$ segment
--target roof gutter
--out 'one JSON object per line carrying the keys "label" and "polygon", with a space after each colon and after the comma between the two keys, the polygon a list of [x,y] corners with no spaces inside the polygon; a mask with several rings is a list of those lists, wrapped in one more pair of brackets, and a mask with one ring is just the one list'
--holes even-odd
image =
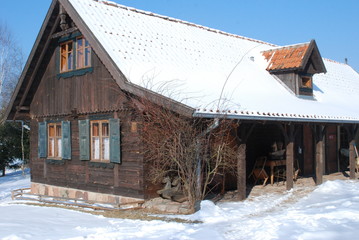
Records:
{"label": "roof gutter", "polygon": [[301,118],[279,117],[271,117],[261,116],[241,115],[221,114],[199,113],[195,113],[194,112],[193,117],[204,118],[229,119],[248,120],[269,121],[299,122],[303,122],[308,123],[308,122],[323,123],[331,123],[352,124],[359,124],[359,119],[357,120],[326,119],[320,118],[321,119],[307,118]]}

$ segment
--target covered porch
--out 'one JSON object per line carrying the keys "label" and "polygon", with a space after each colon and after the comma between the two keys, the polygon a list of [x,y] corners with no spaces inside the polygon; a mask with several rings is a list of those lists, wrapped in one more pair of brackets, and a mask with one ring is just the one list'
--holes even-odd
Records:
{"label": "covered porch", "polygon": [[[249,193],[254,186],[265,181],[269,184],[273,184],[274,181],[284,181],[287,191],[294,187],[295,180],[299,177],[307,177],[312,178],[316,185],[323,183],[323,175],[349,170],[347,175],[351,179],[355,179],[356,157],[355,141],[358,130],[358,125],[354,124],[327,123],[297,122],[257,121],[244,121],[240,120],[235,131],[238,145],[237,180],[237,186],[238,198],[242,200],[246,198]],[[267,180],[256,181],[253,172],[258,162],[267,176]],[[282,170],[282,179],[278,179],[278,170]],[[347,150],[347,157],[342,155],[343,149]]]}

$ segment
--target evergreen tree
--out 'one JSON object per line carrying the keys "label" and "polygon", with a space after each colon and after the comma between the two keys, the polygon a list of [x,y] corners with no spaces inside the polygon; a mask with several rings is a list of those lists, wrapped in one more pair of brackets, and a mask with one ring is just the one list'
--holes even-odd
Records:
{"label": "evergreen tree", "polygon": [[[2,172],[2,176],[4,176],[6,167],[12,167],[16,168],[23,164],[21,161],[22,157],[22,146],[21,142],[22,136],[22,124],[18,122],[6,122],[0,125],[0,169]],[[23,137],[24,141],[24,150],[25,162],[26,164],[29,154],[29,143],[28,132],[25,128]]]}

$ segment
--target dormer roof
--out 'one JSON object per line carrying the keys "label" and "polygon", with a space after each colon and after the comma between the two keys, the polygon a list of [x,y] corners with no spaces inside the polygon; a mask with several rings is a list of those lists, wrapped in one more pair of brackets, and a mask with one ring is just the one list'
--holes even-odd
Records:
{"label": "dormer roof", "polygon": [[306,43],[274,48],[263,52],[263,55],[268,62],[267,71],[273,73],[278,72],[299,71],[303,72],[309,70],[311,74],[320,73],[325,73],[326,69],[324,63],[320,54],[315,40],[311,40],[310,42]]}

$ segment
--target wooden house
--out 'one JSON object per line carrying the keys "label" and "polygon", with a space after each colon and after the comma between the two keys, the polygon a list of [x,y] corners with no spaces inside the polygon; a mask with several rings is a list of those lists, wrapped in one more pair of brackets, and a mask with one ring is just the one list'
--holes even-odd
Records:
{"label": "wooden house", "polygon": [[359,120],[359,113],[352,104],[359,101],[359,75],[350,66],[322,58],[315,41],[289,46],[279,46],[147,12],[100,0],[53,0],[7,110],[7,119],[31,121],[31,192],[45,195],[70,197],[102,202],[119,203],[150,198],[154,191],[144,177],[144,156],[141,150],[141,112],[136,106],[129,104],[128,95],[144,96],[155,103],[163,103],[172,110],[187,117],[211,119],[222,118],[233,119],[238,122],[238,147],[245,150],[238,160],[238,178],[235,184],[245,199],[247,179],[256,158],[268,155],[274,142],[277,150],[285,150],[287,188],[293,188],[293,170],[297,165],[302,175],[315,176],[317,183],[322,183],[322,174],[340,171],[340,149],[349,149],[350,177],[354,179],[355,157],[354,149]]}

